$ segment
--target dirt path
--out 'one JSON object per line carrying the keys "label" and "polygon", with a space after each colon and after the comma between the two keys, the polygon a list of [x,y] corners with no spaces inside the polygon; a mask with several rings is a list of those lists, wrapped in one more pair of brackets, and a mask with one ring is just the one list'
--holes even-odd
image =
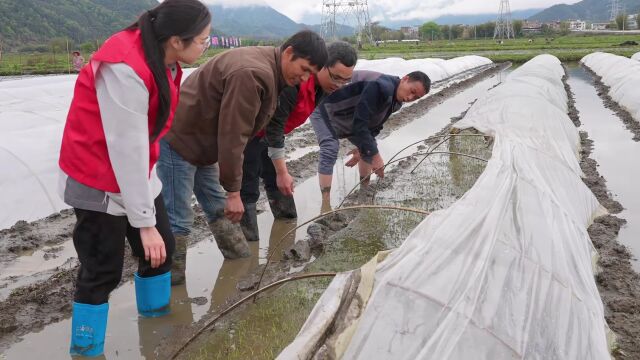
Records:
{"label": "dirt path", "polygon": [[[602,271],[596,276],[596,280],[600,294],[605,306],[605,317],[610,328],[616,334],[618,347],[614,354],[616,359],[640,359],[640,298],[640,276],[633,271],[631,263],[631,254],[628,249],[616,240],[621,227],[627,222],[615,215],[623,210],[623,206],[612,198],[606,186],[606,180],[598,173],[596,161],[590,158],[593,147],[593,143],[586,132],[581,132],[581,157],[580,164],[584,174],[583,181],[591,190],[602,205],[609,211],[610,215],[603,216],[595,219],[593,224],[589,227],[588,232],[600,256],[598,264]],[[564,81],[570,98],[569,116],[575,124],[579,124],[579,113],[575,106],[574,96],[570,88]],[[602,84],[596,79],[599,94],[602,96]],[[603,96],[606,106],[620,113],[608,104]]]}

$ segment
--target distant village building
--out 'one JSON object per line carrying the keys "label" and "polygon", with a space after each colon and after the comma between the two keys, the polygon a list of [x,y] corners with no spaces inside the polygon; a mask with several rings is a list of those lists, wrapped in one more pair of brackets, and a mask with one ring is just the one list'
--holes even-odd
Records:
{"label": "distant village building", "polygon": [[630,14],[632,15],[628,15],[627,22],[627,29],[630,30],[637,30],[639,29],[637,20],[638,18],[638,14]]}
{"label": "distant village building", "polygon": [[532,34],[537,34],[542,32],[542,29],[543,25],[541,22],[533,21],[524,21],[522,27],[521,32],[522,30],[523,35]]}
{"label": "distant village building", "polygon": [[544,24],[547,25],[550,29],[558,31],[562,29],[562,22],[560,21],[554,21]]}
{"label": "distant village building", "polygon": [[569,30],[574,31],[584,31],[588,28],[587,27],[586,21],[578,20],[570,20],[569,23]]}
{"label": "distant village building", "polygon": [[419,27],[417,26],[405,26],[400,28],[400,30],[403,34],[406,39],[418,39],[419,35]]}
{"label": "distant village building", "polygon": [[606,30],[609,26],[611,24],[607,23],[592,23],[591,26],[591,30]]}

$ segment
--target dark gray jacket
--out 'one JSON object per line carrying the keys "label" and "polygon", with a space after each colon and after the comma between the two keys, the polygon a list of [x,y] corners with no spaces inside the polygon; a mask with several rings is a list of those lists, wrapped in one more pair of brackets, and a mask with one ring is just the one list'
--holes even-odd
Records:
{"label": "dark gray jacket", "polygon": [[369,159],[378,153],[377,144],[375,138],[380,132],[391,114],[399,110],[403,104],[396,100],[395,94],[400,81],[398,77],[370,71],[356,71],[353,76],[352,82],[324,98],[317,110],[336,138],[348,138],[353,144],[357,146],[363,158]]}

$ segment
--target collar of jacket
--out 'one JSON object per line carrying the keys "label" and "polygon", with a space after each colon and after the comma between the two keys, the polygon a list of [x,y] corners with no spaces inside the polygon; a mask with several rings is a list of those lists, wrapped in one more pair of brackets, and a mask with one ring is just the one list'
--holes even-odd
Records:
{"label": "collar of jacket", "polygon": [[402,80],[398,77],[393,77],[394,87],[392,98],[391,108],[394,109],[396,105],[397,106],[402,106],[403,104],[402,102],[397,100],[397,91],[401,81]]}
{"label": "collar of jacket", "polygon": [[277,93],[278,94],[286,87],[288,86],[284,78],[282,70],[282,62],[281,64],[282,55],[281,48],[277,46],[274,50],[275,56],[275,68],[278,80],[278,84]]}

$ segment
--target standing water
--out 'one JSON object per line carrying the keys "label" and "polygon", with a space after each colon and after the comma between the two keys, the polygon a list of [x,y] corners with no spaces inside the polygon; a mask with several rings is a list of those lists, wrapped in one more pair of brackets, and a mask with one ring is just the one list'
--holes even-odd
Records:
{"label": "standing water", "polygon": [[614,199],[620,202],[625,210],[617,216],[627,220],[627,224],[621,228],[618,239],[621,243],[629,248],[633,256],[632,265],[636,272],[640,272],[640,264],[637,259],[640,258],[640,190],[637,186],[640,182],[640,168],[629,162],[640,157],[640,143],[632,140],[633,134],[627,130],[619,117],[611,110],[605,107],[594,86],[592,76],[579,66],[569,67],[569,84],[574,93],[576,107],[579,112],[581,124],[580,129],[588,132],[590,138],[594,143],[594,148],[591,156],[599,165],[598,171],[607,181],[607,188],[612,194]]}

